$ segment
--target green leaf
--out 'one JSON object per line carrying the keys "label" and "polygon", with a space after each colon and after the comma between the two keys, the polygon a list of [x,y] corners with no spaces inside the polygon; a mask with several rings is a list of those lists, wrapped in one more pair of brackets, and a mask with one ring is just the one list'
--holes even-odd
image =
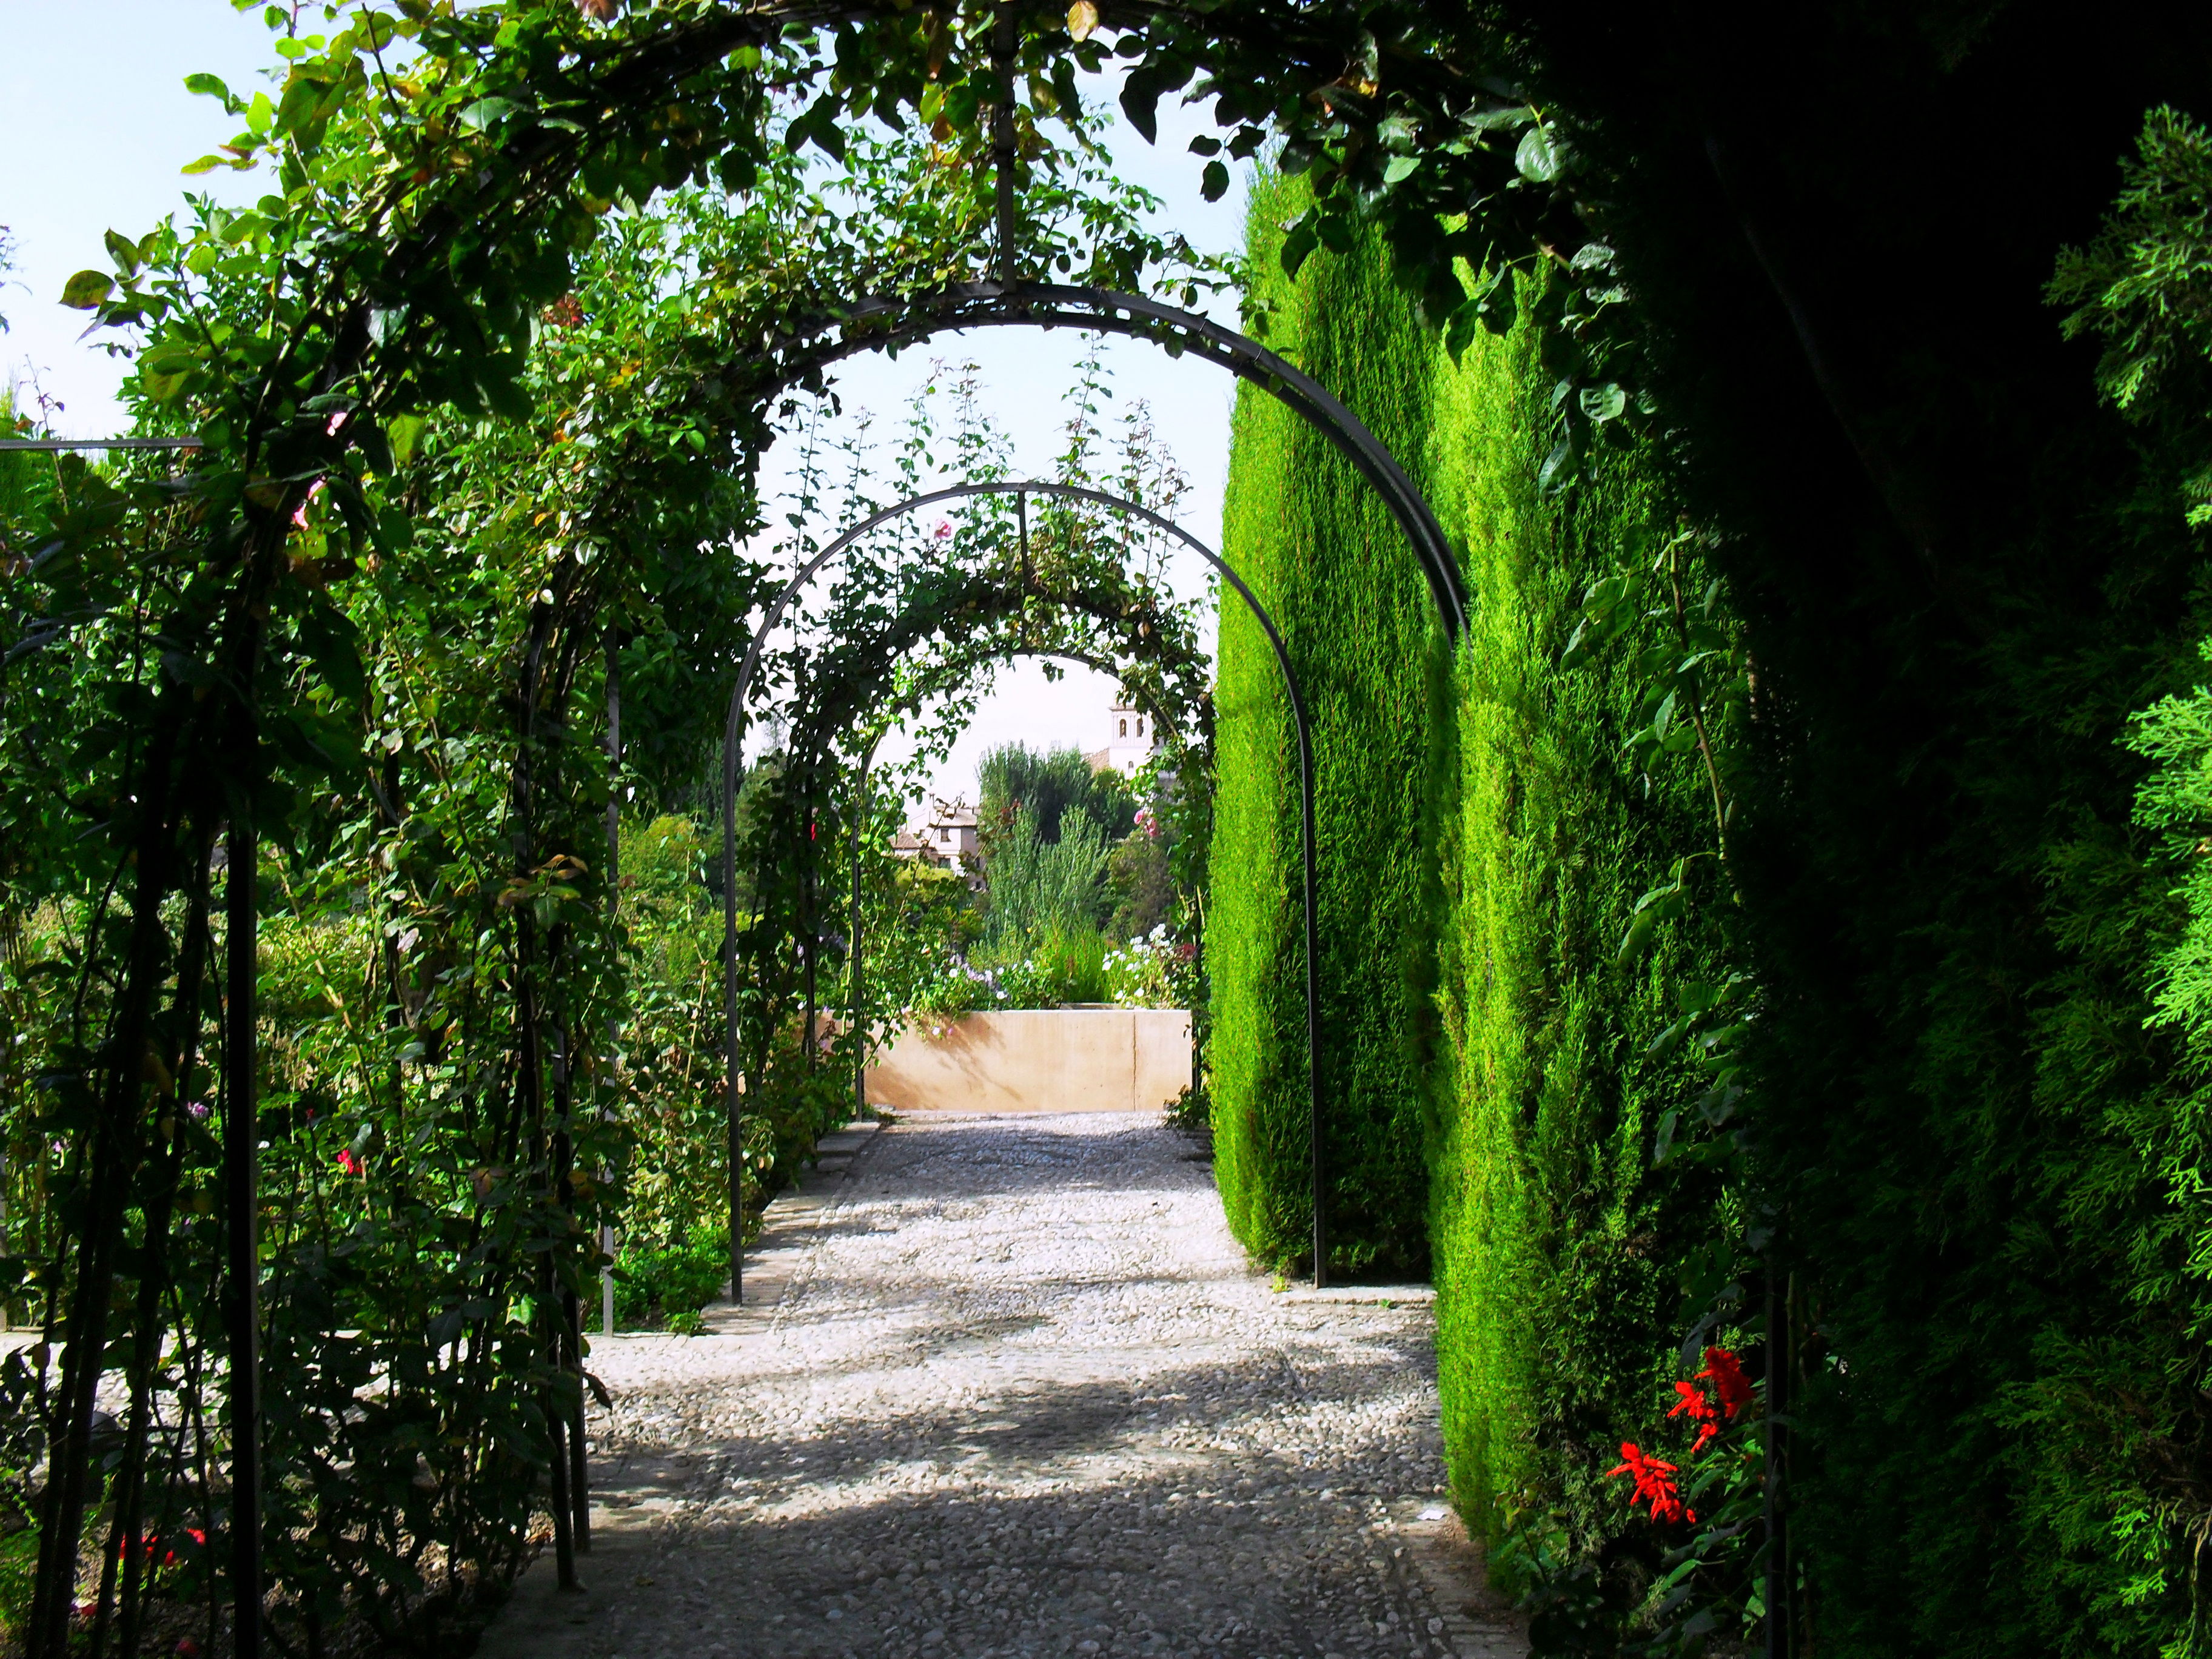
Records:
{"label": "green leaf", "polygon": [[137,244],[112,229],[104,234],[104,243],[118,267],[127,276],[135,273],[139,266],[139,252]]}
{"label": "green leaf", "polygon": [[1522,136],[1516,152],[1516,166],[1521,175],[1533,182],[1547,183],[1558,179],[1562,170],[1563,158],[1559,146],[1548,129],[1537,125]]}
{"label": "green leaf", "polygon": [[83,310],[94,309],[114,291],[115,284],[106,274],[86,269],[76,273],[69,279],[64,289],[61,302],[65,307]]}
{"label": "green leaf", "polygon": [[1507,131],[1528,124],[1535,118],[1534,113],[1527,106],[1518,104],[1475,111],[1462,118],[1462,125],[1474,131]]}
{"label": "green leaf", "polygon": [[1346,216],[1338,214],[1325,214],[1315,221],[1315,229],[1322,243],[1335,253],[1349,254],[1356,247],[1357,228]]}
{"label": "green leaf", "polygon": [[385,424],[385,432],[394,467],[404,467],[411,460],[428,423],[427,418],[417,415],[401,415],[392,418]]}
{"label": "green leaf", "polygon": [[485,131],[496,122],[505,119],[523,106],[513,100],[497,97],[485,97],[476,100],[462,109],[459,118],[464,125],[479,131]]}
{"label": "green leaf", "polygon": [[1540,494],[1550,495],[1562,489],[1572,479],[1574,454],[1571,440],[1563,438],[1550,453],[1540,468],[1538,481]]}
{"label": "green leaf", "polygon": [[357,700],[366,690],[366,678],[358,648],[358,629],[353,621],[319,594],[297,622],[298,638],[325,681],[338,696],[349,702]]}
{"label": "green leaf", "polygon": [[1220,200],[1227,191],[1230,182],[1228,169],[1221,161],[1216,160],[1208,162],[1202,173],[1201,184],[1201,194],[1206,201],[1212,202]]}
{"label": "green leaf", "polygon": [[1401,182],[1419,169],[1420,157],[1414,155],[1395,155],[1390,160],[1384,170],[1385,184],[1394,185]]}
{"label": "green leaf", "polygon": [[228,113],[237,113],[241,106],[231,94],[224,82],[212,74],[202,72],[189,75],[184,78],[183,85],[192,94],[215,97],[223,104]]}
{"label": "green leaf", "polygon": [[385,431],[375,422],[364,417],[356,417],[349,425],[349,437],[360,450],[371,471],[388,477],[396,470],[391,447]]}
{"label": "green leaf", "polygon": [[1481,322],[1481,303],[1478,299],[1470,297],[1455,310],[1448,321],[1444,331],[1444,345],[1455,365],[1459,366]]}
{"label": "green leaf", "polygon": [[141,383],[147,395],[161,404],[173,401],[183,392],[187,377],[199,365],[199,356],[190,345],[182,343],[173,342],[156,345],[139,360]]}
{"label": "green leaf", "polygon": [[195,176],[210,173],[218,167],[230,164],[226,159],[212,155],[207,155],[185,165],[179,171],[186,176]]}
{"label": "green leaf", "polygon": [[1662,916],[1656,906],[1641,911],[1634,916],[1618,950],[1616,960],[1621,966],[1629,963],[1648,946]]}
{"label": "green leaf", "polygon": [[1312,222],[1313,215],[1310,212],[1291,226],[1280,254],[1280,263],[1286,276],[1295,279],[1306,260],[1320,244]]}
{"label": "green leaf", "polygon": [[1157,105],[1164,88],[1158,78],[1140,68],[1126,77],[1119,100],[1127,120],[1149,144],[1158,143]]}
{"label": "green leaf", "polygon": [[1584,415],[1594,422],[1602,422],[1613,420],[1621,415],[1626,407],[1626,393],[1618,383],[1608,382],[1601,386],[1583,388],[1579,397],[1580,406]]}

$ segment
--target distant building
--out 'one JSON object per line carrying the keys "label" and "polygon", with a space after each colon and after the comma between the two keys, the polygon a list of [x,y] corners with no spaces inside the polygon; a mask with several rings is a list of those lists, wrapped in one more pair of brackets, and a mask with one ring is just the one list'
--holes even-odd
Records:
{"label": "distant building", "polygon": [[975,811],[962,799],[949,802],[935,798],[924,828],[902,831],[892,842],[895,854],[916,860],[933,867],[957,868],[966,872],[969,890],[980,890],[983,884],[983,860],[979,841]]}
{"label": "distant building", "polygon": [[927,866],[935,866],[949,861],[937,856],[931,841],[920,832],[909,830],[899,832],[893,839],[892,850],[896,856],[916,860]]}
{"label": "distant building", "polygon": [[1152,720],[1142,709],[1117,704],[1109,711],[1108,746],[1085,757],[1094,773],[1111,769],[1127,775],[1135,774],[1151,759],[1153,745]]}

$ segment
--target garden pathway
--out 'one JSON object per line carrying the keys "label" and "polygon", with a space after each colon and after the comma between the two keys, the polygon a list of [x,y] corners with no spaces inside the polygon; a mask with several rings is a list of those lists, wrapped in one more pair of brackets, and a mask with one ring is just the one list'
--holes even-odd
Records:
{"label": "garden pathway", "polygon": [[1368,1292],[1273,1292],[1229,1237],[1207,1165],[1153,1113],[916,1118],[834,1138],[805,1187],[775,1205],[744,1308],[711,1312],[708,1336],[597,1339],[589,1364],[614,1395],[612,1415],[593,1413],[595,1538],[579,1595],[558,1595],[543,1556],[481,1650],[487,1659],[1015,1659],[1015,1656],[1501,1659],[1527,1648],[1479,1590],[1463,1536],[1444,1507],[1428,1306]]}

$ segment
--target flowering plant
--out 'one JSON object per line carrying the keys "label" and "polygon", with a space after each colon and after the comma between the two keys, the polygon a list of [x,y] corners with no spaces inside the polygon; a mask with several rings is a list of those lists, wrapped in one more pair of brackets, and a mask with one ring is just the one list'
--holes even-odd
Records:
{"label": "flowering plant", "polygon": [[1498,1565],[1524,1588],[1532,1651],[1538,1656],[1638,1654],[1648,1659],[1694,1659],[1716,1640],[1753,1642],[1763,1621],[1765,1429],[1760,1389],[1732,1349],[1706,1347],[1702,1370],[1672,1384],[1673,1402],[1664,1419],[1690,1430],[1687,1449],[1668,1455],[1626,1440],[1606,1479],[1627,1478],[1626,1503],[1642,1519],[1595,1553],[1570,1541],[1567,1517],[1518,1498],[1508,1509]]}
{"label": "flowering plant", "polygon": [[1765,1446],[1759,1390],[1733,1350],[1711,1346],[1704,1351],[1705,1369],[1673,1385],[1675,1399],[1667,1418],[1684,1419],[1696,1432],[1680,1468],[1622,1447],[1623,1464],[1608,1474],[1630,1474],[1635,1480],[1630,1504],[1648,1503],[1655,1523],[1693,1526],[1698,1530],[1662,1556],[1659,1572],[1644,1599],[1641,1618],[1651,1632],[1642,1650],[1650,1656],[1700,1654],[1710,1639],[1733,1624],[1747,1643],[1763,1620]]}
{"label": "flowering plant", "polygon": [[1150,932],[1110,951],[1105,959],[1106,980],[1111,1000],[1124,1006],[1190,1008],[1197,991],[1196,948],[1191,942],[1172,939],[1168,923],[1156,925]]}

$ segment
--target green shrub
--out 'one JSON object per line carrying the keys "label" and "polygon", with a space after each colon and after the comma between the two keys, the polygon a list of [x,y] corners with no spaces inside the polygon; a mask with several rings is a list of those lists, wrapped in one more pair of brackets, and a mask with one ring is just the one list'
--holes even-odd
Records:
{"label": "green shrub", "polygon": [[[1686,1060],[1645,1056],[1687,987],[1725,978],[1712,808],[1695,765],[1626,741],[1651,719],[1633,634],[1562,665],[1589,590],[1673,529],[1645,463],[1625,452],[1571,497],[1541,495],[1552,386],[1534,323],[1476,339],[1457,367],[1369,252],[1313,264],[1296,285],[1270,277],[1277,341],[1348,396],[1422,482],[1462,561],[1472,622],[1447,679],[1438,670],[1427,596],[1401,538],[1362,482],[1264,398],[1240,401],[1230,485],[1228,555],[1275,613],[1309,690],[1319,770],[1326,1086],[1340,1263],[1433,1268],[1443,1422],[1455,1497],[1476,1532],[1493,1534],[1509,1495],[1558,1527],[1573,1559],[1594,1561],[1628,1528],[1626,1510],[1601,1478],[1623,1437],[1644,1432],[1676,1346],[1710,1287],[1694,1266],[1736,1218],[1709,1169],[1652,1166],[1659,1121],[1697,1093]],[[1217,1020],[1211,1053],[1218,1177],[1237,1236],[1264,1258],[1296,1257],[1307,1226],[1295,754],[1272,656],[1234,604],[1223,608],[1216,882],[1207,942]],[[1688,912],[1626,967],[1615,959],[1637,906],[1689,854]],[[1255,260],[1273,270],[1274,226],[1297,211],[1297,187],[1263,179],[1253,204]]]}
{"label": "green shrub", "polygon": [[[1453,1492],[1473,1527],[1496,1534],[1502,1498],[1535,1497],[1530,1514],[1559,1515],[1583,1559],[1626,1524],[1619,1494],[1601,1480],[1620,1440],[1645,1431],[1652,1395],[1689,1320],[1677,1270],[1722,1227],[1715,1180],[1651,1168],[1658,1121],[1695,1093],[1681,1064],[1645,1059],[1644,1051],[1674,1017],[1679,988],[1725,977],[1717,939],[1704,911],[1660,934],[1655,950],[1624,966],[1615,959],[1640,896],[1662,884],[1675,859],[1714,848],[1715,821],[1692,763],[1660,755],[1647,773],[1626,740],[1643,722],[1634,635],[1562,665],[1587,590],[1668,527],[1655,489],[1627,455],[1568,501],[1538,492],[1547,447],[1539,331],[1525,319],[1507,337],[1477,337],[1457,370],[1437,351],[1431,443],[1433,503],[1462,556],[1472,618],[1456,672],[1458,776],[1444,866],[1449,914],[1440,958],[1447,1062],[1438,1068],[1432,1164],[1440,1380]],[[1725,904],[1726,889],[1705,860],[1692,891]]]}
{"label": "green shrub", "polygon": [[728,1279],[729,1252],[726,1231],[702,1221],[676,1243],[659,1245],[624,1240],[618,1249],[615,1276],[617,1319],[620,1326],[634,1329],[658,1322],[672,1330],[684,1316],[695,1316],[721,1291]]}
{"label": "green shrub", "polygon": [[1045,836],[1037,815],[1024,805],[1016,806],[990,857],[988,921],[989,943],[1000,956],[1010,957],[1018,947],[1041,940],[1053,927],[1097,927],[1109,849],[1099,825],[1084,805],[1068,805],[1060,816],[1057,839]]}

